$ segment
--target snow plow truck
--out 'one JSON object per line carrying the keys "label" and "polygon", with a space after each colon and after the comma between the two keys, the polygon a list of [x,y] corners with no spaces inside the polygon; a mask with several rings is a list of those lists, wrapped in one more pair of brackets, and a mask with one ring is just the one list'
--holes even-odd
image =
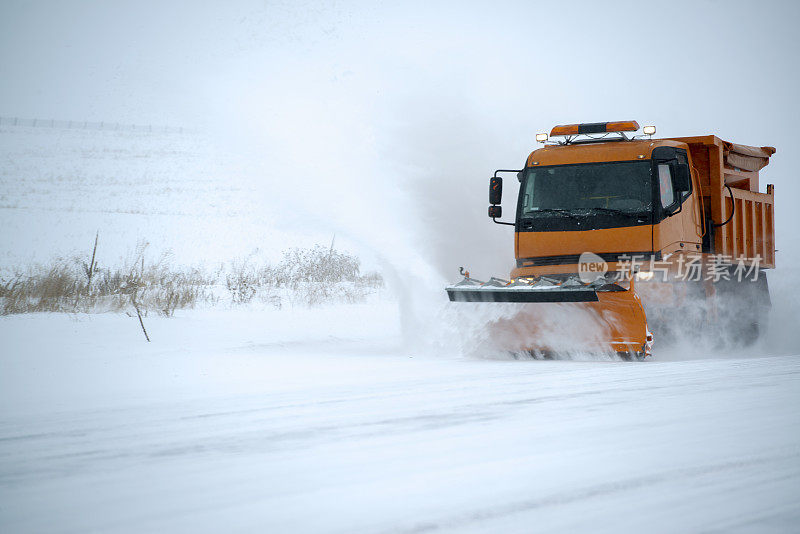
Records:
{"label": "snow plow truck", "polygon": [[[770,300],[765,270],[775,267],[774,186],[770,184],[760,193],[759,173],[768,163],[776,149],[733,144],[713,135],[654,139],[655,126],[645,126],[641,135],[637,121],[561,125],[535,137],[543,146],[529,154],[522,169],[498,169],[490,179],[488,215],[495,223],[514,227],[515,267],[508,277],[478,280],[462,269],[463,280],[446,288],[451,302],[522,303],[514,317],[500,320],[492,327],[517,343],[509,349],[546,355],[561,348],[546,329],[551,328],[556,304],[565,323],[578,314],[591,316],[594,333],[581,340],[585,327],[564,324],[570,343],[577,340],[590,350],[610,351],[627,358],[643,359],[651,354],[654,341],[699,333],[715,336],[722,343],[751,344],[765,329]],[[515,174],[520,184],[514,221],[502,221],[503,174]]]}

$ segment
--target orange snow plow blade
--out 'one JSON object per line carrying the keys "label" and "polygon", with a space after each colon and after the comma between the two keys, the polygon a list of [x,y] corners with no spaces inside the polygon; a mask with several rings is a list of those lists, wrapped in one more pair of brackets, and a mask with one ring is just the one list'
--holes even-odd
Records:
{"label": "orange snow plow blade", "polygon": [[485,283],[466,277],[461,283],[445,288],[452,302],[524,303],[509,316],[496,320],[491,327],[491,336],[498,346],[506,350],[540,352],[545,353],[576,350],[594,352],[610,352],[631,355],[641,358],[650,355],[653,340],[640,299],[631,282],[582,284],[573,278],[561,283],[555,283],[541,278],[532,283],[519,280],[512,282],[496,279]]}

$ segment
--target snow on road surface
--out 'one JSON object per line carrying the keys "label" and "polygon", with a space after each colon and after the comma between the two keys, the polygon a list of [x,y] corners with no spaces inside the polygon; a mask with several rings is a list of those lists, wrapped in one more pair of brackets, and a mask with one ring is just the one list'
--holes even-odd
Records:
{"label": "snow on road surface", "polygon": [[45,314],[2,318],[0,330],[0,532],[791,532],[800,526],[800,355],[647,362],[485,360],[404,347],[391,302],[312,309],[186,311],[172,318],[146,318],[153,343],[145,344],[135,318],[118,315],[75,316]]}

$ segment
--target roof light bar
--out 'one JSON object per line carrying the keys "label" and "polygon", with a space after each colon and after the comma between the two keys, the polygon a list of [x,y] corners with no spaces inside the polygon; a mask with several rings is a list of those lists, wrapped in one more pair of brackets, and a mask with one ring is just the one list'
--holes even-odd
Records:
{"label": "roof light bar", "polygon": [[551,130],[550,137],[563,136],[567,136],[583,134],[591,134],[615,132],[634,132],[639,129],[639,125],[637,121],[617,121],[615,122],[593,123],[587,123],[567,125],[560,125],[556,126]]}
{"label": "roof light bar", "polygon": [[607,132],[634,132],[639,130],[639,125],[637,121],[619,121],[613,122],[606,123],[607,128],[606,129]]}

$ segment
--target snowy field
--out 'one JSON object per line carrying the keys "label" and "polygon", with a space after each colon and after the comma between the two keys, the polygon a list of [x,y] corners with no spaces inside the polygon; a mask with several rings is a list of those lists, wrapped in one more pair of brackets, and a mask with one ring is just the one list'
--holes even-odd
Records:
{"label": "snowy field", "polygon": [[[791,532],[800,529],[800,359],[790,337],[796,328],[797,309],[790,277],[771,277],[776,312],[772,334],[761,345],[731,355],[695,347],[659,348],[649,362],[514,360],[470,347],[474,326],[492,315],[468,320],[449,306],[439,280],[408,290],[388,276],[389,288],[363,304],[283,307],[223,305],[144,318],[152,343],[145,342],[135,315],[117,314],[30,314],[0,318],[0,532]],[[332,238],[330,227],[315,234],[280,225],[286,214],[257,194],[236,163],[195,135],[5,128],[0,130],[0,269],[89,251],[96,231],[100,231],[99,257],[106,266],[125,259],[139,242],[147,241],[154,257],[168,252],[176,264],[208,264],[257,255],[272,259],[288,246],[306,246]]]}
{"label": "snowy field", "polygon": [[322,240],[329,245],[332,233],[300,234],[285,227],[278,230],[279,220],[272,205],[265,205],[244,176],[244,170],[227,153],[223,153],[205,136],[194,133],[152,133],[144,131],[110,131],[0,126],[0,268],[35,262],[46,262],[56,256],[90,255],[96,232],[100,235],[99,253],[105,265],[123,262],[139,244],[148,243],[148,257],[158,258],[167,252],[172,262],[184,264],[211,264],[236,260],[255,255],[273,259],[289,246],[310,246]]}

